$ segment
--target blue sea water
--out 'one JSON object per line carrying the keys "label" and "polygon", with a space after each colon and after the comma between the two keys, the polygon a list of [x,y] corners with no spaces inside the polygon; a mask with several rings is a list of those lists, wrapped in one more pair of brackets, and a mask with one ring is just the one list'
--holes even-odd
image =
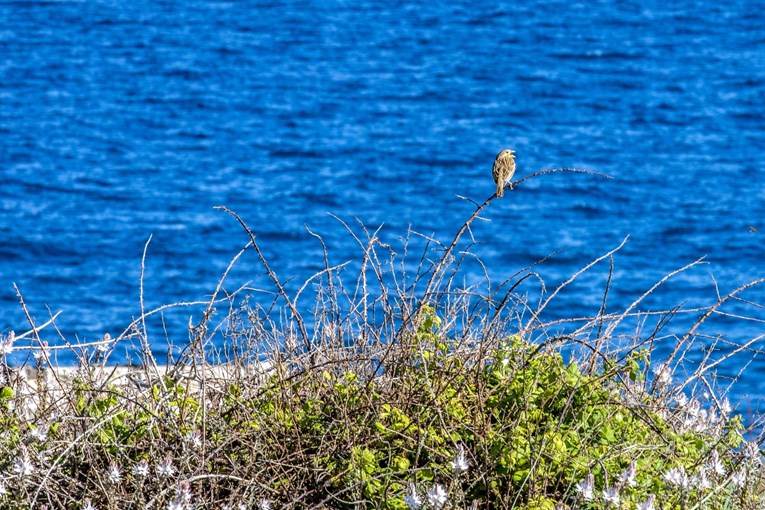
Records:
{"label": "blue sea water", "polygon": [[[496,284],[551,253],[555,255],[535,269],[551,289],[629,236],[626,246],[616,254],[608,310],[624,309],[664,275],[704,256],[706,262],[675,278],[638,307],[642,311],[707,305],[744,283],[765,276],[765,11],[759,2],[736,0],[729,2],[436,2],[310,1],[267,2],[103,0],[81,1],[1,1],[0,15],[0,331],[22,333],[30,329],[13,288],[15,282],[37,324],[57,312],[60,335],[49,327],[43,336],[52,343],[98,340],[106,331],[116,337],[139,313],[140,260],[149,235],[144,282],[145,307],[208,298],[230,260],[249,239],[232,217],[212,208],[222,204],[237,212],[252,229],[273,269],[292,292],[323,265],[321,246],[305,227],[324,237],[334,263],[360,259],[360,246],[330,212],[360,231],[355,217],[401,253],[408,227],[446,243],[475,207],[464,196],[481,203],[495,191],[490,175],[493,157],[505,146],[517,150],[518,178],[541,169],[575,167],[613,175],[611,181],[584,174],[557,173],[529,180],[490,205],[470,232],[478,244],[472,248]],[[560,295],[547,318],[593,315],[600,306],[609,269],[606,261]],[[708,341],[742,342],[765,334],[764,309],[739,301],[725,310],[759,320],[715,316]],[[765,393],[765,359],[750,350],[724,366],[730,377],[746,366],[733,395],[747,400]],[[166,350],[166,337],[179,344],[186,340],[190,308],[153,321],[151,339],[158,354]],[[225,288],[268,285],[254,253],[246,254],[232,272]],[[468,285],[484,277],[480,264],[465,265]],[[755,287],[742,297],[765,304],[765,290]],[[662,336],[681,334],[688,320],[662,330]]]}

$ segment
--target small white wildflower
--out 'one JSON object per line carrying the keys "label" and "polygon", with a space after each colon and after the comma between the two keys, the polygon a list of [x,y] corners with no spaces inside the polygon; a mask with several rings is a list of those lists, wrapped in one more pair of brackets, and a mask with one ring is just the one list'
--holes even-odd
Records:
{"label": "small white wildflower", "polygon": [[621,488],[619,484],[602,491],[602,496],[604,501],[607,505],[611,505],[618,506],[620,501],[619,492]]}
{"label": "small white wildflower", "polygon": [[442,507],[446,504],[447,500],[447,494],[442,485],[438,484],[433,487],[426,493],[426,497],[430,505],[435,508],[438,509]]}
{"label": "small white wildflower", "polygon": [[731,483],[736,487],[741,487],[745,485],[747,478],[747,472],[743,469],[739,469],[731,475]]}
{"label": "small white wildflower", "polygon": [[187,504],[184,502],[178,499],[174,499],[169,502],[167,506],[167,510],[187,510]]}
{"label": "small white wildflower", "polygon": [[46,441],[48,437],[46,428],[41,427],[37,427],[30,431],[30,435],[34,441],[41,442],[41,443]]}
{"label": "small white wildflower", "polygon": [[271,510],[271,503],[269,499],[263,498],[257,504],[258,510]]}
{"label": "small white wildflower", "polygon": [[592,501],[595,497],[594,492],[594,475],[591,473],[587,475],[585,480],[576,484],[576,490],[584,500],[588,501]]}
{"label": "small white wildflower", "polygon": [[676,405],[681,408],[685,407],[688,403],[688,397],[683,393],[679,393],[675,398],[674,400]]}
{"label": "small white wildflower", "polygon": [[711,489],[712,485],[707,475],[706,469],[699,469],[698,474],[692,476],[689,481],[690,485],[698,489],[703,491]]}
{"label": "small white wildflower", "polygon": [[753,440],[746,443],[744,447],[742,452],[745,458],[746,458],[755,464],[761,464],[761,454],[760,449],[758,443],[754,440]]}
{"label": "small white wildflower", "polygon": [[728,398],[724,398],[721,403],[720,408],[720,413],[722,414],[723,418],[727,418],[728,416],[732,411],[732,409],[729,401]]}
{"label": "small white wildflower", "polygon": [[672,375],[670,367],[666,363],[662,363],[656,367],[652,370],[656,378],[655,382],[658,387],[663,387],[669,385],[672,381]]}
{"label": "small white wildflower", "polygon": [[687,488],[689,484],[689,479],[685,469],[681,466],[682,467],[672,468],[664,473],[663,477],[668,484],[678,486],[683,488]]}
{"label": "small white wildflower", "polygon": [[184,480],[179,482],[178,487],[176,487],[176,499],[182,502],[187,503],[191,501],[192,495],[189,481]]}
{"label": "small white wildflower", "polygon": [[648,497],[643,503],[638,506],[638,510],[654,510],[654,507],[655,495],[652,494],[648,496]]}
{"label": "small white wildflower", "polygon": [[636,462],[632,461],[629,465],[627,469],[618,476],[618,478],[625,486],[633,487],[637,484],[636,479]]}
{"label": "small white wildflower", "polygon": [[695,421],[694,426],[694,430],[698,432],[703,432],[707,431],[709,427],[708,420],[708,416],[707,411],[703,409],[699,409]]}
{"label": "small white wildflower", "polygon": [[97,508],[89,499],[85,499],[84,503],[82,507],[82,510],[97,510]]}
{"label": "small white wildflower", "polygon": [[716,475],[721,476],[725,474],[725,467],[723,463],[720,458],[719,454],[716,449],[712,451],[710,458],[706,464],[707,469]]}
{"label": "small white wildflower", "polygon": [[185,436],[185,440],[193,446],[199,449],[202,445],[202,435],[201,431],[197,429],[198,430],[193,430],[188,432]]}
{"label": "small white wildflower", "polygon": [[15,460],[13,466],[13,472],[17,474],[20,478],[30,474],[34,472],[34,467],[29,458],[28,452],[24,446],[22,446],[20,455]]}
{"label": "small white wildflower", "polygon": [[415,510],[419,509],[422,505],[422,501],[417,493],[415,485],[411,484],[404,500],[410,510]]}
{"label": "small white wildflower", "polygon": [[116,462],[112,461],[109,466],[107,470],[107,476],[111,484],[117,484],[121,482],[122,478],[122,471],[120,467]]}
{"label": "small white wildflower", "polygon": [[33,351],[33,356],[37,365],[41,365],[49,359],[49,353],[47,340],[40,343],[40,348]]}
{"label": "small white wildflower", "polygon": [[109,333],[106,333],[102,339],[95,347],[96,351],[102,353],[106,353],[112,346],[112,339]]}
{"label": "small white wildflower", "polygon": [[11,354],[13,351],[13,344],[15,340],[15,335],[14,331],[10,331],[8,335],[2,340],[0,340],[0,356]]}
{"label": "small white wildflower", "polygon": [[143,459],[133,466],[132,471],[133,475],[139,477],[144,477],[148,476],[150,468],[147,459]]}
{"label": "small white wildflower", "polygon": [[155,469],[158,475],[162,477],[171,477],[175,474],[176,470],[172,464],[172,459],[170,455],[167,455],[164,460],[157,465]]}
{"label": "small white wildflower", "polygon": [[451,465],[454,472],[458,474],[462,472],[466,472],[469,468],[470,463],[465,456],[463,445],[459,445],[457,451],[455,458],[451,461]]}

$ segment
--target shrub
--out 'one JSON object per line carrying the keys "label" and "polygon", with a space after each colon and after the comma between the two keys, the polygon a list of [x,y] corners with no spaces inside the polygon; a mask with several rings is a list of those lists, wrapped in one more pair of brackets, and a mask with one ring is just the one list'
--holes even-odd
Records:
{"label": "shrub", "polygon": [[[357,279],[349,286],[339,267],[331,266],[325,251],[325,268],[315,278],[313,312],[300,309],[268,265],[251,231],[236,214],[285,307],[281,309],[236,300],[236,292],[219,301],[223,279],[198,324],[190,327],[192,342],[163,368],[157,365],[148,346],[144,319],[157,311],[145,312],[117,338],[76,348],[81,362],[77,370],[51,369],[39,325],[17,338],[11,334],[0,341],[0,353],[9,354],[27,337],[41,352],[34,367],[3,367],[0,376],[0,505],[4,508],[225,508],[484,508],[488,509],[637,508],[644,509],[753,508],[763,502],[762,459],[757,440],[745,442],[743,421],[716,387],[711,369],[752,343],[743,344],[714,359],[707,357],[689,374],[681,362],[699,340],[698,327],[729,300],[759,281],[741,288],[706,309],[687,311],[699,316],[670,355],[656,361],[658,332],[683,310],[636,313],[636,305],[659,286],[651,289],[626,310],[544,322],[543,309],[584,270],[542,298],[534,309],[514,291],[535,276],[530,270],[514,276],[503,294],[488,284],[489,295],[453,284],[468,250],[454,257],[462,235],[489,201],[476,210],[432,265],[409,275],[404,263],[397,273],[393,250],[364,228],[361,237],[349,230],[363,247]],[[142,366],[126,370],[107,366],[109,349],[131,337],[140,340]],[[620,333],[620,325],[655,320],[655,329],[646,335]],[[223,340],[209,323],[218,305],[228,307]],[[612,257],[613,251],[585,268]]]}

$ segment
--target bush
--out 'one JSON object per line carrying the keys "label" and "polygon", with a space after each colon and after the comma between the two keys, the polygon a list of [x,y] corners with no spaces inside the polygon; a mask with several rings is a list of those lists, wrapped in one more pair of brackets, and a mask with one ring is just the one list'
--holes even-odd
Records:
{"label": "bush", "polygon": [[[506,294],[481,295],[473,288],[459,288],[453,283],[465,256],[452,258],[462,235],[486,204],[482,204],[432,265],[410,278],[404,269],[396,273],[392,250],[364,228],[359,276],[352,287],[345,285],[340,269],[329,265],[313,279],[316,298],[310,324],[269,267],[251,232],[238,216],[291,318],[277,323],[282,311],[214,296],[181,356],[160,368],[153,359],[142,323],[148,311],[115,340],[107,337],[92,351],[80,346],[78,370],[51,369],[38,325],[18,339],[11,334],[0,341],[0,353],[9,354],[27,336],[40,350],[35,368],[1,366],[0,383],[0,504],[4,508],[249,508],[506,508],[550,510],[565,508],[753,508],[763,503],[762,459],[757,440],[745,442],[743,421],[716,387],[710,369],[728,358],[706,359],[691,373],[681,372],[682,355],[698,340],[697,327],[743,288],[704,310],[670,356],[656,362],[655,333],[679,312],[637,314],[630,308],[617,314],[601,311],[593,317],[543,322],[541,312],[578,274],[542,300],[533,311],[513,291],[533,273],[519,273]],[[126,370],[107,366],[108,351],[127,338],[139,338],[143,365]],[[216,328],[207,327],[216,305],[229,306],[222,352],[212,353]],[[646,337],[616,334],[621,322],[656,318],[656,330]],[[216,355],[226,358],[220,363],[209,362]]]}

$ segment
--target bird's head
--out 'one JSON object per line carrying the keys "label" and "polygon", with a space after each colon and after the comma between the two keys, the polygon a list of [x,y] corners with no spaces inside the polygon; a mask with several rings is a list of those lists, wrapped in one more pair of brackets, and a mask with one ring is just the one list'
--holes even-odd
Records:
{"label": "bird's head", "polygon": [[515,154],[515,151],[510,149],[506,149],[502,151],[501,150],[500,156],[509,156],[513,158],[514,158]]}

